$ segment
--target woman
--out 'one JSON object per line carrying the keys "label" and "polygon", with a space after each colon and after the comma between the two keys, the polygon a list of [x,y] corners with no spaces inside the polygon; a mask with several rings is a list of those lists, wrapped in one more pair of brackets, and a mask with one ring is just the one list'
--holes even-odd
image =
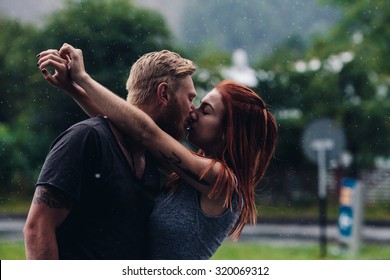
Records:
{"label": "woman", "polygon": [[[204,97],[199,108],[190,113],[190,120],[188,128],[188,140],[201,149],[195,154],[159,128],[148,115],[109,91],[91,78],[85,71],[82,58],[82,52],[65,43],[60,52],[60,56],[68,60],[68,68],[73,81],[77,83],[108,118],[122,130],[130,135],[138,142],[145,146],[164,167],[173,171],[165,185],[165,190],[157,197],[154,211],[150,219],[151,259],[178,259],[211,258],[227,235],[237,239],[248,220],[253,224],[256,220],[255,188],[263,176],[273,155],[276,143],[277,127],[274,117],[266,108],[264,101],[250,89],[234,82],[226,81],[220,83]],[[40,69],[54,65],[40,59]]]}

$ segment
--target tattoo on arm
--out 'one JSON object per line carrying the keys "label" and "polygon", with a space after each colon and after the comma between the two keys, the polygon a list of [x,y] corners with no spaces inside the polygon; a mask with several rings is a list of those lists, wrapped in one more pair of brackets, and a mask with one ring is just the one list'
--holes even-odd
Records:
{"label": "tattoo on arm", "polygon": [[33,200],[33,203],[38,204],[45,204],[51,208],[59,208],[57,209],[63,208],[70,209],[72,205],[72,201],[70,197],[65,193],[57,189],[44,186],[37,186],[36,189]]}
{"label": "tattoo on arm", "polygon": [[182,161],[174,152],[172,152],[172,156],[167,155],[160,151],[160,153],[163,159],[168,165],[172,165],[179,169],[187,176],[195,181],[196,181],[203,185],[211,187],[212,185],[210,182],[203,178],[201,179],[198,177],[200,176],[188,169],[184,168],[180,165]]}
{"label": "tattoo on arm", "polygon": [[161,151],[160,152],[160,153],[164,161],[169,165],[174,164],[172,165],[179,166],[181,162],[181,159],[173,152],[172,151],[172,156],[169,156],[165,154]]}

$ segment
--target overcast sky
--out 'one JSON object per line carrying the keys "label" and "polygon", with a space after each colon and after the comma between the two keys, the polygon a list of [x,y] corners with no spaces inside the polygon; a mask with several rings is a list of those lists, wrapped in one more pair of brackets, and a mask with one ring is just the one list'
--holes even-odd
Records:
{"label": "overcast sky", "polygon": [[[5,15],[13,18],[17,18],[27,22],[33,22],[41,25],[44,20],[44,17],[53,11],[63,6],[64,0],[0,0],[0,15]],[[182,8],[184,5],[184,1],[180,0],[134,0],[135,3],[141,5],[158,10],[167,18],[169,24],[174,32],[177,32],[177,28],[180,20]]]}

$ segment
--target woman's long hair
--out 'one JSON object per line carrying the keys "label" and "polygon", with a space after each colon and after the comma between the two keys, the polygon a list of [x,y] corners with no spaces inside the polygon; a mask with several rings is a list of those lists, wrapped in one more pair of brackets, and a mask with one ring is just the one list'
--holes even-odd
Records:
{"label": "woman's long hair", "polygon": [[[273,116],[268,110],[264,101],[251,89],[238,83],[230,81],[223,81],[214,88],[221,94],[226,111],[223,121],[223,132],[221,153],[217,155],[215,159],[221,162],[225,166],[221,170],[213,187],[209,194],[210,198],[221,195],[225,195],[225,207],[232,205],[233,196],[237,194],[239,204],[238,206],[241,210],[239,218],[229,233],[235,240],[239,237],[243,228],[249,219],[251,224],[256,223],[257,213],[255,202],[255,188],[264,175],[275,150],[277,134],[277,125]],[[178,185],[180,180],[176,174],[169,177],[166,183],[167,187],[175,189]],[[215,161],[213,161],[204,171],[201,177],[206,174]],[[203,151],[199,150],[198,155],[205,156]]]}
{"label": "woman's long hair", "polygon": [[[225,120],[225,140],[223,143],[222,153],[218,159],[231,169],[237,178],[237,193],[242,209],[238,220],[228,235],[233,235],[234,238],[238,238],[244,226],[249,218],[250,224],[255,224],[257,216],[257,212],[255,202],[255,188],[263,177],[275,150],[277,135],[277,125],[273,116],[267,108],[265,103],[262,98],[249,88],[240,84],[230,81],[223,81],[214,88],[221,94],[226,109]],[[226,194],[225,201],[231,201],[229,190]]]}

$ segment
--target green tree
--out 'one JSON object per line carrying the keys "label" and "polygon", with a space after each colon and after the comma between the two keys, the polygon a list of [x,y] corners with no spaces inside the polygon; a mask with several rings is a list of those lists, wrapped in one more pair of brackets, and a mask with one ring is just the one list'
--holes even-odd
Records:
{"label": "green tree", "polygon": [[[27,107],[36,104],[33,97],[35,82],[41,76],[36,69],[36,58],[31,44],[38,33],[37,28],[3,17],[0,21],[0,66],[0,171],[0,194],[16,194],[21,192],[26,185],[33,185],[34,168],[32,163],[36,163],[37,158],[40,158],[37,152],[39,150],[43,152],[40,139],[31,128],[29,124],[30,116]],[[44,136],[44,131],[41,132],[40,137]]]}
{"label": "green tree", "polygon": [[[353,154],[355,165],[354,175],[358,176],[360,170],[372,167],[375,158],[379,156],[390,157],[390,149],[388,143],[390,136],[389,109],[390,105],[389,88],[389,67],[390,45],[388,39],[389,32],[386,27],[390,18],[390,2],[381,0],[367,1],[363,0],[353,1],[336,1],[330,0],[322,2],[329,3],[340,9],[342,15],[339,23],[325,36],[315,35],[311,44],[301,49],[302,44],[294,44],[290,41],[286,41],[266,60],[262,62],[261,67],[268,75],[260,82],[259,91],[266,93],[277,115],[280,128],[277,152],[279,164],[284,163],[298,169],[302,166],[308,166],[300,150],[301,137],[305,124],[314,119],[322,117],[327,117],[333,119],[343,127],[347,140],[347,150]],[[298,118],[285,118],[279,113],[297,108],[303,114]],[[300,70],[298,66],[298,62],[303,66]]]}
{"label": "green tree", "polygon": [[355,1],[349,0],[322,0],[322,2],[331,4],[338,8],[342,11],[343,15],[341,22],[333,32],[332,37],[338,40],[338,45],[350,47],[353,42],[356,53],[361,54],[358,58],[364,61],[369,70],[374,69],[380,73],[385,73],[388,75],[390,71],[390,66],[386,59],[390,56],[389,51],[389,40],[390,32],[388,25],[390,22],[390,2],[385,0],[374,0],[370,1],[360,0]]}
{"label": "green tree", "polygon": [[27,91],[31,89],[32,84],[35,77],[31,76],[36,68],[35,56],[30,44],[31,40],[38,34],[37,28],[21,23],[17,21],[5,18],[0,18],[0,86],[0,122],[11,122],[17,119],[18,114],[22,112],[25,104],[24,103]]}
{"label": "green tree", "polygon": [[348,51],[354,55],[354,59],[343,68],[338,76],[339,89],[343,94],[343,100],[344,108],[339,117],[345,128],[348,139],[348,147],[354,155],[358,167],[362,168],[371,166],[375,157],[379,156],[390,157],[390,149],[387,143],[390,138],[389,110],[390,104],[389,88],[390,84],[390,67],[387,62],[390,58],[389,30],[387,27],[390,21],[390,1],[380,0],[367,1],[363,0],[353,1],[346,0],[342,1],[326,0],[322,1],[334,5],[342,11],[343,16],[341,21],[331,33],[329,38],[338,44],[330,44],[325,47],[320,42],[316,46],[328,53]]}

